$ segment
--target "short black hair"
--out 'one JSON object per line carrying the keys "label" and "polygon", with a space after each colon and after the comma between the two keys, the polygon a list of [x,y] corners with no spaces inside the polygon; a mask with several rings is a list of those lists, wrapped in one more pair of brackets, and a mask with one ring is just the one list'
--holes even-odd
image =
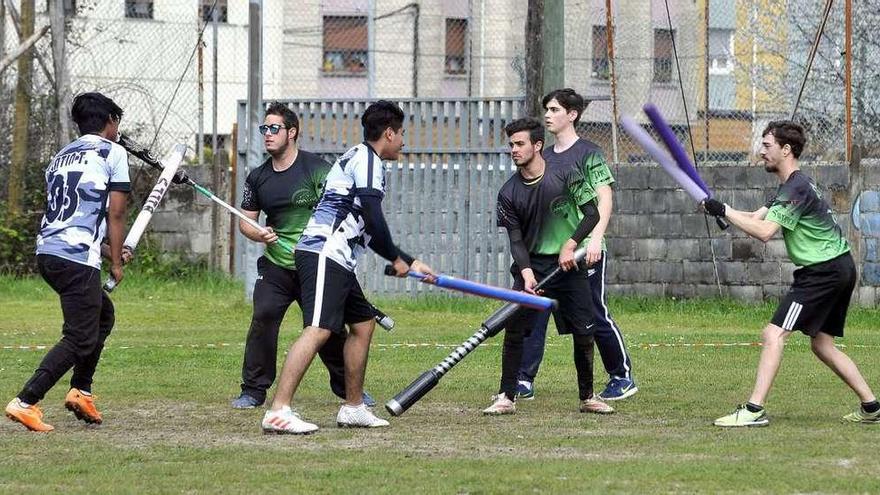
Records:
{"label": "short black hair", "polygon": [[577,116],[572,124],[576,125],[579,121],[586,106],[584,98],[572,88],[564,88],[551,91],[542,100],[542,106],[546,109],[547,105],[552,99],[556,99],[557,101],[567,112],[572,111],[577,111]]}
{"label": "short black hair", "polygon": [[532,144],[539,142],[545,143],[544,128],[539,120],[531,117],[525,117],[513,121],[505,126],[505,134],[509,137],[518,132],[525,131],[529,131],[529,137]]}
{"label": "short black hair", "polygon": [[762,132],[762,137],[766,137],[768,134],[772,134],[777,143],[781,146],[789,145],[795,158],[799,158],[806,144],[806,138],[804,128],[800,125],[792,121],[786,120],[770,121]]}
{"label": "short black hair", "polygon": [[380,100],[367,107],[361,119],[365,141],[377,141],[385,130],[390,127],[396,132],[402,128],[405,116],[403,111],[394,103],[386,100]]}
{"label": "short black hair", "polygon": [[297,114],[289,108],[286,104],[276,101],[269,105],[265,113],[267,115],[273,115],[280,116],[283,120],[285,128],[290,129],[296,129],[295,141],[299,136],[299,120]]}
{"label": "short black hair", "polygon": [[105,127],[110,119],[118,120],[123,116],[123,111],[113,100],[98,92],[90,92],[77,95],[73,101],[71,109],[71,116],[73,120],[77,125],[81,134],[88,134],[101,132]]}

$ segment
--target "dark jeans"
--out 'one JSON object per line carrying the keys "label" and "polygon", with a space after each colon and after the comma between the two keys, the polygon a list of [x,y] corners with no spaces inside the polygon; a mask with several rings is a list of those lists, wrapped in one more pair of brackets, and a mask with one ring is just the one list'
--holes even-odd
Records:
{"label": "dark jeans", "polygon": [[[594,340],[593,329],[595,325],[588,292],[592,291],[584,266],[578,271],[573,270],[559,276],[544,288],[544,295],[558,300],[560,306],[554,313],[557,326],[561,334],[571,333],[573,337],[573,356],[578,384],[579,398],[583,400],[593,396],[593,362]],[[506,326],[503,346],[501,383],[499,389],[511,399],[515,397],[518,375],[523,358],[523,343],[529,336],[539,319],[544,319],[546,328],[546,320],[551,312],[541,312],[524,308],[516,312],[511,318]],[[531,259],[532,269],[539,280],[543,278],[556,268],[558,259],[554,256],[545,256],[533,255]],[[511,269],[514,279],[513,290],[521,290],[524,285],[519,269],[514,265]]]}
{"label": "dark jeans", "polygon": [[67,371],[73,368],[70,386],[86,391],[91,391],[92,380],[106,339],[109,335],[115,322],[114,305],[101,287],[100,273],[98,269],[49,255],[37,255],[38,270],[45,281],[59,294],[64,322],[62,328],[62,338],[45,356],[35,372],[18,395],[19,399],[30,404],[38,403]]}
{"label": "dark jeans", "polygon": [[[504,336],[502,363],[502,376],[500,391],[506,394],[509,399],[513,400],[516,394],[517,378],[517,372],[523,356],[523,342],[529,327],[513,324],[506,328]],[[575,366],[580,400],[584,400],[592,397],[594,392],[593,365],[594,335],[573,334],[573,357]]]}
{"label": "dark jeans", "polygon": [[[258,275],[253,294],[254,311],[246,342],[242,374],[241,391],[261,402],[265,401],[267,393],[275,379],[277,371],[277,345],[280,326],[288,308],[295,301],[300,302],[300,282],[296,271],[283,268],[276,265],[263,256],[258,261]],[[341,398],[345,397],[344,363],[343,350],[346,336],[333,334],[319,352],[320,357],[329,372],[331,391]]]}
{"label": "dark jeans", "polygon": [[[607,261],[607,257],[604,252],[602,258],[590,268],[588,278],[590,282],[594,316],[594,329],[595,343],[609,377],[625,378],[632,379],[630,358],[626,350],[622,333],[612,318],[608,308],[605,293],[605,277]],[[537,374],[543,358],[547,326],[549,322],[550,312],[545,312],[538,315],[530,334],[525,339],[523,345],[523,357],[519,372],[519,380],[533,382]]]}

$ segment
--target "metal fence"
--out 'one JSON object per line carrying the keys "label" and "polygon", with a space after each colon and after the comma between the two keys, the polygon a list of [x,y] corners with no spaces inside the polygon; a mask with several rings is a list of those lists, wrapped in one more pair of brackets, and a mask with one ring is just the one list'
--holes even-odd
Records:
{"label": "metal fence", "polygon": [[[523,98],[497,98],[485,99],[466,98],[462,99],[395,99],[406,115],[404,153],[399,161],[387,163],[387,195],[382,205],[395,241],[408,252],[425,260],[444,273],[496,285],[507,285],[510,260],[506,236],[496,225],[495,207],[497,190],[510,176],[512,169],[503,128],[510,121],[522,115]],[[352,146],[362,141],[360,118],[370,100],[293,100],[285,101],[300,117],[301,126],[299,148],[321,154],[330,163]],[[412,294],[428,289],[424,284],[382,276],[385,260],[369,252],[360,263],[358,272],[364,288],[375,294],[408,292]],[[252,287],[255,279],[256,259],[261,253],[261,246],[239,236],[236,245],[236,274],[245,279],[247,287]],[[246,109],[243,102],[239,104],[238,189],[240,195],[249,166],[246,162]]]}

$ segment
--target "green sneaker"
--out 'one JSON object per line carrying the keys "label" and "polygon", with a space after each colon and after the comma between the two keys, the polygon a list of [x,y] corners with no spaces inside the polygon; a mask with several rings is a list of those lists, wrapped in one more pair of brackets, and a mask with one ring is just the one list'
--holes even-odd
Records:
{"label": "green sneaker", "polygon": [[735,412],[717,419],[713,422],[715,426],[724,427],[739,427],[766,426],[770,423],[765,410],[754,413],[748,410],[745,404],[737,406]]}
{"label": "green sneaker", "polygon": [[875,424],[880,423],[880,410],[870,414],[860,407],[855,412],[848,414],[843,417],[844,421],[856,423]]}

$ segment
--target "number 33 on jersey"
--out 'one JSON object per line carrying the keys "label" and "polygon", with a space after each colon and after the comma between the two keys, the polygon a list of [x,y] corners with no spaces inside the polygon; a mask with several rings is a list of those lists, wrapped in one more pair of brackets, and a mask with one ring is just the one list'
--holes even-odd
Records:
{"label": "number 33 on jersey", "polygon": [[119,145],[95,135],[84,135],[63,148],[52,160],[46,170],[47,199],[46,208],[37,240],[36,254],[49,254],[100,269],[100,244],[104,237],[106,226],[105,219],[110,191],[130,191],[127,152]]}

